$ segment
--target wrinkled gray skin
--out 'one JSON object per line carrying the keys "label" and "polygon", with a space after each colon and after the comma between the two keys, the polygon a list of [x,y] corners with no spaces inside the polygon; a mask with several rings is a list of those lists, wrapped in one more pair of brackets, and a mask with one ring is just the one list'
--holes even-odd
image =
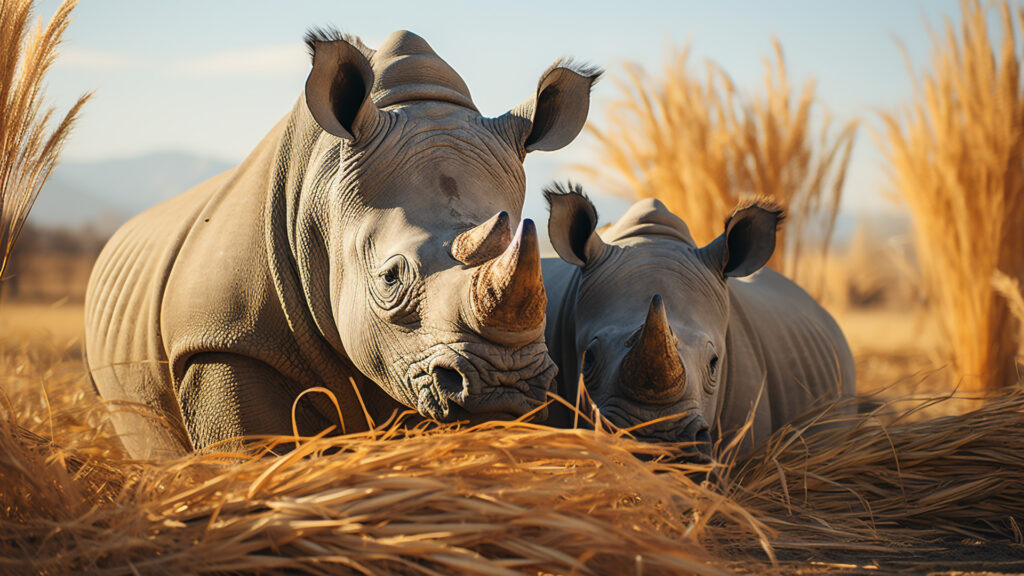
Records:
{"label": "wrinkled gray skin", "polygon": [[[95,266],[86,297],[86,341],[88,364],[98,391],[114,409],[113,423],[129,452],[139,458],[174,456],[240,436],[291,433],[293,403],[299,433],[314,434],[333,424],[349,432],[368,428],[362,404],[378,424],[404,406],[437,420],[502,418],[522,414],[536,407],[551,387],[555,371],[543,341],[544,294],[533,222],[518,222],[525,193],[523,161],[527,151],[560,149],[578,135],[586,119],[590,87],[599,72],[560,62],[543,74],[534,96],[501,117],[485,118],[476,109],[462,80],[419,36],[396,31],[375,51],[336,33],[312,32],[307,39],[314,61],[302,98],[242,164],[134,218],[113,236]],[[324,392],[303,393],[319,386],[337,397],[342,417]]]}
{"label": "wrinkled gray skin", "polygon": [[[706,246],[697,248],[685,223],[654,199],[637,202],[619,221],[597,234],[597,212],[579,188],[556,188],[545,191],[550,206],[549,236],[560,257],[543,259],[543,272],[549,298],[546,337],[551,355],[560,368],[558,389],[565,399],[575,400],[580,374],[602,417],[623,429],[671,415],[686,415],[636,430],[635,435],[648,440],[695,442],[706,452],[713,437],[731,440],[754,410],[752,428],[739,447],[743,452],[763,442],[774,430],[808,410],[816,401],[852,396],[855,390],[854,363],[844,336],[832,318],[798,286],[771,269],[761,269],[773,252],[781,210],[765,202],[742,205],[726,222],[722,236]],[[572,416],[560,409],[548,422],[565,426]]]}

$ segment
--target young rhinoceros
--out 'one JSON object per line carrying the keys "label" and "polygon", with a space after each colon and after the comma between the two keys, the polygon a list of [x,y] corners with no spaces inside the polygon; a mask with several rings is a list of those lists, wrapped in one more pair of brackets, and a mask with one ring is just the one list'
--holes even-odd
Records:
{"label": "young rhinoceros", "polygon": [[[544,294],[535,226],[519,218],[525,194],[524,155],[533,150],[557,150],[573,140],[586,122],[590,88],[600,72],[560,62],[542,75],[534,97],[498,118],[479,114],[462,79],[418,35],[396,31],[374,52],[354,38],[316,31],[306,37],[313,63],[302,98],[242,164],[132,219],[110,240],[93,270],[86,301],[86,341],[88,364],[98,390],[106,400],[129,400],[137,406],[114,411],[113,424],[130,453],[137,457],[174,455],[240,436],[291,433],[293,404],[300,433],[315,433],[333,423],[350,432],[368,426],[361,405],[379,422],[404,405],[437,420],[518,416],[540,405],[556,373],[543,341]],[[325,388],[339,399],[342,419],[324,393],[301,395],[315,386]]]}
{"label": "young rhinoceros", "polygon": [[843,334],[828,313],[794,283],[770,269],[762,269],[774,251],[776,230],[783,211],[767,202],[744,203],[726,220],[724,233],[705,247],[697,247],[685,223],[654,199],[639,201],[618,221],[598,235],[596,209],[578,187],[546,189],[545,193],[550,208],[549,235],[560,259],[543,259],[543,272],[549,298],[546,337],[551,355],[560,368],[558,392],[571,401],[576,397],[580,374],[601,416],[622,429],[678,413],[687,415],[635,430],[638,437],[653,440],[697,442],[707,452],[712,434],[738,431],[756,404],[752,433],[741,449],[757,445],[783,424],[804,412],[817,400],[854,394],[854,363]]}

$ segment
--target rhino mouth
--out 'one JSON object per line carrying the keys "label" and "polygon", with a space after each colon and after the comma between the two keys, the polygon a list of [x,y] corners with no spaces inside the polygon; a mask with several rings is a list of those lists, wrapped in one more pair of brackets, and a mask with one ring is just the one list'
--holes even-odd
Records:
{"label": "rhino mouth", "polygon": [[[648,442],[691,443],[695,451],[692,460],[703,461],[712,454],[712,442],[709,426],[697,407],[690,407],[689,411],[683,406],[677,406],[663,411],[655,412],[644,410],[635,410],[613,401],[600,408],[600,416],[619,428],[633,428],[631,434],[639,440]],[[655,422],[664,417],[678,415],[678,417]]]}
{"label": "rhino mouth", "polygon": [[[426,356],[409,366],[409,383],[416,399],[416,407],[420,414],[442,422],[465,420],[473,422],[500,419],[514,419],[536,409],[546,400],[547,392],[552,389],[556,369],[543,343],[532,343],[516,350],[500,349],[492,346],[469,343],[437,345],[428,350]],[[546,408],[537,413],[537,419],[546,419]]]}

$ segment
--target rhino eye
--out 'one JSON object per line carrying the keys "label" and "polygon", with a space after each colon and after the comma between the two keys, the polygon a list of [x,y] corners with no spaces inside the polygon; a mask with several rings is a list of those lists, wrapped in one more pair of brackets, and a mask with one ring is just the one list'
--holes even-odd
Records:
{"label": "rhino eye", "polygon": [[393,268],[391,268],[386,270],[381,274],[381,278],[387,286],[392,286],[396,284],[400,281],[400,276],[399,271]]}
{"label": "rhino eye", "polygon": [[414,320],[411,314],[414,305],[411,288],[414,283],[415,277],[415,271],[404,255],[398,254],[389,258],[376,272],[376,281],[370,283],[370,293],[375,304],[394,322],[407,323]]}
{"label": "rhino eye", "polygon": [[719,378],[720,362],[719,357],[712,348],[710,351],[711,356],[708,365],[708,377],[705,383],[704,389],[707,394],[711,394],[713,392]]}
{"label": "rhino eye", "polygon": [[404,274],[408,266],[407,260],[401,255],[396,255],[389,259],[384,265],[378,275],[385,286],[389,288],[394,288],[402,283]]}

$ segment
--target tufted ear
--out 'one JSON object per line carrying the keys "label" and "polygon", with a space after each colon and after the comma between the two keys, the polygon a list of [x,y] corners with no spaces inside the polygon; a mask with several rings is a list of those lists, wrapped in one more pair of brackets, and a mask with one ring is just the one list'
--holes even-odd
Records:
{"label": "tufted ear", "polygon": [[607,246],[596,232],[598,219],[595,207],[587,197],[580,186],[569,183],[564,187],[558,183],[544,189],[544,196],[548,203],[550,213],[548,225],[549,238],[555,250],[562,259],[577,266],[583,267],[596,261],[604,252]]}
{"label": "tufted ear", "polygon": [[381,113],[369,96],[374,82],[374,73],[365,51],[369,52],[357,38],[345,36],[332,32],[314,30],[307,33],[306,42],[312,56],[312,69],[305,84],[305,97],[307,105],[318,125],[327,132],[343,139],[355,140],[371,132],[380,120]]}
{"label": "tufted ear", "polygon": [[743,277],[752,274],[764,266],[770,260],[775,248],[777,230],[784,218],[784,211],[780,206],[769,200],[759,199],[743,203],[736,208],[725,224],[725,232],[706,246],[700,249],[702,256],[711,267],[720,271],[723,277]]}
{"label": "tufted ear", "polygon": [[583,129],[589,111],[590,91],[603,72],[600,68],[580,65],[568,60],[559,60],[542,75],[535,94],[505,115],[517,119],[515,125],[516,137],[520,138],[526,152],[537,150],[550,151],[557,150],[571,143]]}

